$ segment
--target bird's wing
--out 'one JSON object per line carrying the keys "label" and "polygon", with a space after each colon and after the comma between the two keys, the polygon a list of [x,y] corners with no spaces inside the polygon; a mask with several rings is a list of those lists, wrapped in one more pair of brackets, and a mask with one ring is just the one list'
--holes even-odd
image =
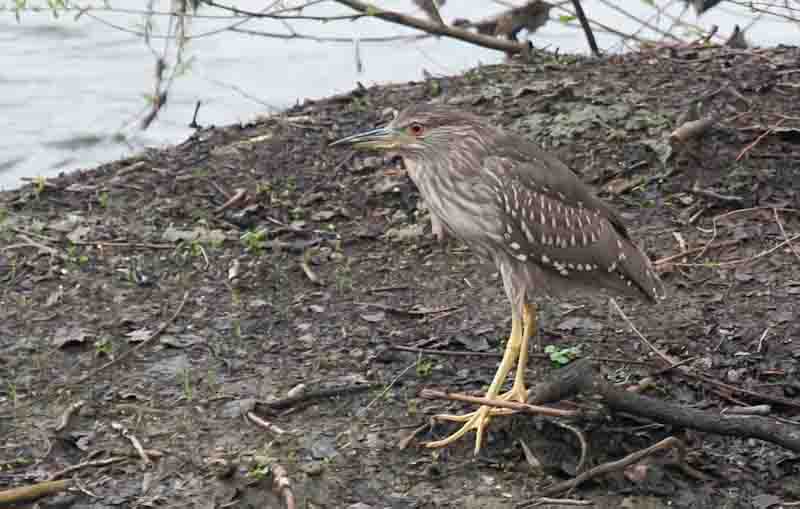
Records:
{"label": "bird's wing", "polygon": [[509,159],[512,163],[511,173],[521,180],[536,183],[551,195],[567,204],[581,206],[591,210],[595,210],[608,220],[624,238],[629,238],[628,231],[617,212],[609,205],[594,195],[591,191],[570,168],[558,159],[521,136],[510,134],[506,143],[499,144],[509,148],[497,154],[501,157]]}
{"label": "bird's wing", "polygon": [[521,261],[530,261],[546,272],[576,281],[583,280],[618,289],[653,300],[662,293],[660,282],[650,266],[649,260],[631,240],[619,216],[607,205],[594,195],[566,165],[525,141],[518,142],[513,143],[501,143],[506,149],[483,160],[484,177],[494,189],[499,209],[503,211],[503,246],[507,254]]}

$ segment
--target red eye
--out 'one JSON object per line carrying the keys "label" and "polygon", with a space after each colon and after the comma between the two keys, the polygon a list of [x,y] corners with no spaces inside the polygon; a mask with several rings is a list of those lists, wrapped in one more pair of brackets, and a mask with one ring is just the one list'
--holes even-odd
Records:
{"label": "red eye", "polygon": [[411,134],[418,137],[422,135],[424,132],[424,128],[421,124],[417,123],[414,123],[409,126],[409,130],[410,134]]}

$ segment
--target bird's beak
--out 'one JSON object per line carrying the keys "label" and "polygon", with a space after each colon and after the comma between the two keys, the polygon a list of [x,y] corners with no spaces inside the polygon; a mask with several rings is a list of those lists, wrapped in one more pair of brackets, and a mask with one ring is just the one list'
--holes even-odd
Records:
{"label": "bird's beak", "polygon": [[347,145],[351,145],[356,148],[383,149],[383,150],[396,148],[403,143],[405,135],[400,131],[388,127],[384,127],[355,134],[338,140],[328,146]]}

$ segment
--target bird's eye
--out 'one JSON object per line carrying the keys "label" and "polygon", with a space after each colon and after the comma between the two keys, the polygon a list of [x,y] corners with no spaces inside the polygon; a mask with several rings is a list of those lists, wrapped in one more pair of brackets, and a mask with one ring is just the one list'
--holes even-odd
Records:
{"label": "bird's eye", "polygon": [[412,123],[409,127],[408,129],[411,135],[419,137],[424,133],[424,126],[418,123]]}

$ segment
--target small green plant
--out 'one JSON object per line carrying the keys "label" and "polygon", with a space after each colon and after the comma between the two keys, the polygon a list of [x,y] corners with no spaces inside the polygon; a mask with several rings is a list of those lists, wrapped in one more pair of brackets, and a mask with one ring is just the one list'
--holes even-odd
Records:
{"label": "small green plant", "polygon": [[95,355],[98,357],[103,356],[113,357],[113,346],[110,339],[108,337],[104,337],[94,342]]}
{"label": "small green plant", "polygon": [[554,345],[547,345],[544,350],[546,354],[548,354],[552,362],[560,366],[566,365],[577,357],[580,353],[580,346],[560,348]]}
{"label": "small green plant", "polygon": [[266,246],[267,234],[265,230],[251,230],[242,235],[240,239],[246,250],[258,254],[262,253]]}
{"label": "small green plant", "polygon": [[271,472],[271,464],[258,462],[259,463],[254,464],[247,473],[247,477],[257,480],[262,480],[269,477]]}
{"label": "small green plant", "polygon": [[180,251],[184,258],[199,258],[204,257],[204,249],[201,242],[195,238],[194,240],[182,242],[180,246]]}
{"label": "small green plant", "polygon": [[110,196],[108,192],[103,192],[99,194],[98,199],[99,205],[104,209],[108,209],[110,202]]}
{"label": "small green plant", "polygon": [[17,406],[18,400],[18,394],[16,384],[9,382],[7,388],[8,397],[14,408],[18,407]]}
{"label": "small green plant", "polygon": [[78,248],[75,244],[70,243],[67,248],[67,257],[69,262],[73,264],[78,266],[82,266],[88,263],[89,259],[86,254],[79,253]]}
{"label": "small green plant", "polygon": [[352,290],[353,284],[352,270],[350,266],[349,259],[347,259],[335,269],[334,273],[335,277],[335,285],[338,292],[346,292]]}
{"label": "small green plant", "polygon": [[191,401],[193,393],[191,385],[191,371],[187,368],[181,371],[181,379],[182,385],[183,395],[186,400]]}
{"label": "small green plant", "polygon": [[433,360],[428,359],[424,359],[424,360],[420,358],[416,364],[416,372],[419,377],[423,378],[428,377],[431,373],[433,369],[434,364]]}
{"label": "small green plant", "polygon": [[39,198],[44,191],[46,187],[46,178],[42,176],[36,176],[33,180],[33,187],[34,193],[37,199]]}

